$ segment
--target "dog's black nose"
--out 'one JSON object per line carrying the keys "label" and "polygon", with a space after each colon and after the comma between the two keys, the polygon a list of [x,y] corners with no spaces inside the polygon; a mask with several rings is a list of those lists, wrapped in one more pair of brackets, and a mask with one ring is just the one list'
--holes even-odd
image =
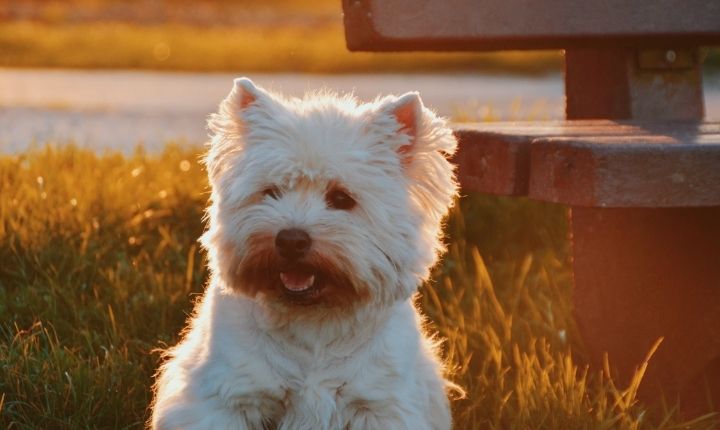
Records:
{"label": "dog's black nose", "polygon": [[279,232],[276,237],[275,242],[276,247],[280,255],[284,258],[291,260],[296,260],[305,255],[310,248],[312,242],[310,236],[304,230],[296,229],[284,229]]}

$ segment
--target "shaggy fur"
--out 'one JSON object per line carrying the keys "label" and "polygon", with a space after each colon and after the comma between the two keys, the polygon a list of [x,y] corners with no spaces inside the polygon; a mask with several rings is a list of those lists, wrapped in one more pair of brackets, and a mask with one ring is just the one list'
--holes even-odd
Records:
{"label": "shaggy fur", "polygon": [[[423,106],[417,93],[386,97],[369,104],[358,104],[354,98],[325,93],[311,94],[302,99],[285,99],[255,86],[249,79],[236,79],[234,88],[208,123],[213,136],[206,160],[212,191],[208,228],[200,241],[208,252],[211,280],[191,319],[181,342],[167,352],[167,358],[157,375],[151,425],[157,429],[411,429],[450,429],[451,421],[447,391],[451,384],[445,379],[434,341],[423,334],[423,322],[411,299],[442,251],[441,222],[457,192],[453,169],[447,159],[457,144],[445,122]],[[305,231],[313,242],[299,261],[289,261],[278,252],[277,233],[290,228]]]}

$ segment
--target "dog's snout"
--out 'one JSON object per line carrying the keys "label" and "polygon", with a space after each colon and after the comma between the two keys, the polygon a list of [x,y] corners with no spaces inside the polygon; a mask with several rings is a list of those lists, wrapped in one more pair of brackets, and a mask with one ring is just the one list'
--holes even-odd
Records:
{"label": "dog's snout", "polygon": [[308,233],[300,229],[284,229],[279,232],[276,237],[275,242],[276,247],[280,255],[284,258],[292,260],[298,259],[307,253],[310,248],[312,242]]}

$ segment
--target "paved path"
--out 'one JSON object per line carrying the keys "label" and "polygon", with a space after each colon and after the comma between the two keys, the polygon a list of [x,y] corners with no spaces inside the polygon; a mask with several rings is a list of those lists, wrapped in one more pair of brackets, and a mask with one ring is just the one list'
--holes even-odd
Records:
{"label": "paved path", "polygon": [[[18,152],[34,142],[64,142],[71,141],[100,150],[108,148],[127,151],[140,141],[153,151],[169,140],[179,140],[197,144],[206,140],[205,119],[229,91],[234,74],[153,73],[149,72],[0,69],[0,152]],[[294,95],[301,95],[306,91],[324,87],[344,92],[353,91],[360,99],[371,99],[380,94],[419,90],[426,104],[446,116],[459,118],[532,119],[562,119],[563,91],[562,76],[555,75],[533,78],[488,76],[465,74],[400,75],[394,74],[332,75],[254,74],[250,76],[256,83]],[[720,119],[720,80],[710,83],[707,92],[709,117]]]}

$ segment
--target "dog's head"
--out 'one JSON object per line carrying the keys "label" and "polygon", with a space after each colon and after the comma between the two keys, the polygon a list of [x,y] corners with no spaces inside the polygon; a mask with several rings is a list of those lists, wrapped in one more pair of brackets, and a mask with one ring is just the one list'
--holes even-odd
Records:
{"label": "dog's head", "polygon": [[206,160],[212,191],[209,226],[201,241],[208,251],[212,272],[233,290],[265,302],[312,312],[324,308],[349,307],[368,302],[385,304],[408,298],[427,276],[441,249],[441,222],[457,191],[452,167],[445,157],[453,153],[457,143],[445,122],[423,106],[417,93],[386,97],[369,104],[359,104],[352,98],[326,93],[311,94],[302,99],[285,99],[255,86],[248,78],[236,79],[232,91],[209,121],[212,138]]}

